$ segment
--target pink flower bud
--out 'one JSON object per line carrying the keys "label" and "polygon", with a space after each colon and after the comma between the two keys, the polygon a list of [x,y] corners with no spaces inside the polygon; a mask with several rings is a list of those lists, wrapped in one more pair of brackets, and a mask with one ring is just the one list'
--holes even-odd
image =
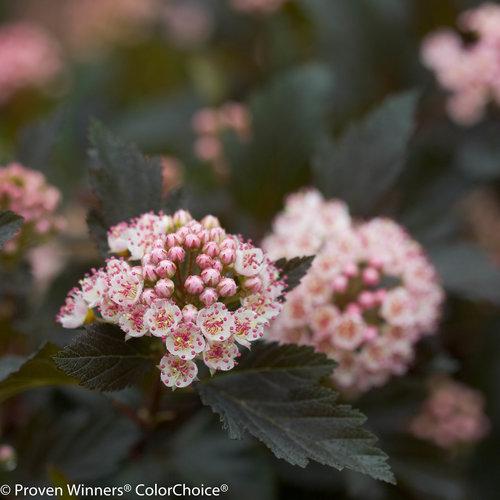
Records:
{"label": "pink flower bud", "polygon": [[182,310],[183,320],[188,323],[195,323],[198,314],[198,310],[195,306],[191,304],[187,304]]}
{"label": "pink flower bud", "polygon": [[173,216],[173,222],[177,227],[181,227],[186,225],[188,222],[192,220],[192,217],[189,212],[188,212],[184,210],[178,210]]}
{"label": "pink flower bud", "polygon": [[182,247],[178,246],[174,246],[168,250],[168,257],[171,261],[176,262],[182,262],[185,258],[185,251]]}
{"label": "pink flower bud", "polygon": [[369,261],[370,266],[376,268],[377,270],[381,270],[383,267],[383,263],[381,259],[373,257]]}
{"label": "pink flower bud", "polygon": [[234,239],[232,238],[225,238],[220,244],[220,248],[223,249],[229,249],[236,250],[237,246],[237,245]]}
{"label": "pink flower bud", "polygon": [[361,313],[361,309],[358,304],[354,303],[350,303],[346,308],[346,310],[347,314],[352,315],[360,315]]}
{"label": "pink flower bud", "polygon": [[164,249],[165,243],[164,239],[159,238],[161,239],[156,239],[153,244],[153,248],[156,249]]}
{"label": "pink flower bud", "polygon": [[207,307],[208,307],[213,304],[218,300],[218,295],[215,289],[211,288],[205,288],[199,297],[202,303]]}
{"label": "pink flower bud", "polygon": [[185,290],[190,294],[194,295],[198,295],[199,294],[203,291],[204,287],[204,285],[203,281],[200,277],[200,276],[195,275],[191,275],[186,278],[184,285]]}
{"label": "pink flower bud", "polygon": [[175,275],[177,267],[176,266],[172,261],[168,260],[162,260],[156,267],[156,274],[162,278],[168,277],[169,278],[173,277]]}
{"label": "pink flower bud", "polygon": [[366,327],[364,336],[365,340],[365,341],[369,342],[377,338],[378,334],[378,329],[374,326],[370,326]]}
{"label": "pink flower bud", "polygon": [[143,271],[143,277],[147,280],[152,281],[156,281],[157,277],[157,276],[155,272],[155,266],[151,265],[146,265],[142,267]]}
{"label": "pink flower bud", "polygon": [[212,228],[210,231],[210,238],[218,243],[222,242],[226,237],[226,232],[221,228],[219,227],[215,227],[217,228]]}
{"label": "pink flower bud", "polygon": [[228,248],[224,248],[226,249],[221,250],[219,256],[220,259],[223,264],[228,265],[234,262],[235,261],[236,253],[234,249]]}
{"label": "pink flower bud", "polygon": [[201,221],[202,226],[207,229],[211,229],[216,227],[220,227],[220,225],[219,220],[215,217],[211,215],[206,215]]}
{"label": "pink flower bud", "polygon": [[378,303],[382,303],[386,297],[387,291],[386,289],[380,289],[375,292],[375,299]]}
{"label": "pink flower bud", "polygon": [[213,161],[218,158],[222,151],[222,146],[221,142],[217,137],[209,136],[200,136],[195,142],[194,147],[196,156],[201,160],[209,162]]}
{"label": "pink flower bud", "polygon": [[346,276],[351,278],[357,275],[358,273],[358,267],[357,265],[353,263],[350,263],[345,266],[343,271]]}
{"label": "pink flower bud", "polygon": [[171,233],[172,234],[168,234],[165,239],[165,244],[167,248],[171,248],[178,245],[178,240],[175,234]]}
{"label": "pink flower bud", "polygon": [[377,285],[379,281],[380,277],[379,273],[376,269],[371,267],[367,267],[363,272],[363,281],[366,285],[371,286]]}
{"label": "pink flower bud", "polygon": [[151,252],[150,256],[150,260],[151,264],[157,264],[161,261],[167,258],[167,252],[162,248],[154,248]]}
{"label": "pink flower bud", "polygon": [[237,287],[236,283],[233,279],[229,278],[223,278],[219,283],[217,287],[217,290],[222,297],[229,297],[235,295],[237,291]]}
{"label": "pink flower bud", "polygon": [[143,290],[142,297],[142,299],[145,303],[149,305],[157,299],[158,297],[154,289],[150,288]]}
{"label": "pink flower bud", "polygon": [[199,134],[206,134],[213,135],[217,133],[218,129],[218,116],[216,110],[209,108],[203,108],[198,111],[193,117],[192,122],[193,129]]}
{"label": "pink flower bud", "polygon": [[359,295],[358,302],[362,307],[367,309],[372,308],[375,304],[375,298],[374,294],[368,291],[364,291]]}
{"label": "pink flower bud", "polygon": [[348,284],[348,280],[345,276],[341,275],[336,277],[335,277],[332,284],[333,286],[334,291],[339,293],[343,293],[346,291]]}
{"label": "pink flower bud", "polygon": [[217,285],[219,282],[221,278],[220,272],[217,270],[213,268],[205,268],[201,273],[201,277],[203,281],[206,285],[213,286]]}
{"label": "pink flower bud", "polygon": [[223,269],[223,266],[220,260],[218,259],[213,259],[212,266],[213,268],[221,273]]}
{"label": "pink flower bud", "polygon": [[172,295],[175,288],[175,285],[173,281],[169,279],[160,279],[156,284],[154,288],[155,291],[158,296],[162,298],[168,298]]}
{"label": "pink flower bud", "polygon": [[253,293],[257,293],[261,291],[262,289],[263,284],[261,279],[257,276],[256,277],[246,278],[243,282],[243,287]]}
{"label": "pink flower bud", "polygon": [[212,258],[206,254],[201,253],[203,254],[199,254],[196,258],[196,263],[201,269],[205,269],[212,266],[213,262]]}
{"label": "pink flower bud", "polygon": [[212,258],[217,256],[219,252],[219,248],[217,243],[213,241],[210,241],[205,244],[203,248],[203,252],[210,256]]}
{"label": "pink flower bud", "polygon": [[185,239],[184,243],[186,248],[191,249],[195,249],[200,247],[201,243],[201,242],[198,236],[194,234],[188,234]]}

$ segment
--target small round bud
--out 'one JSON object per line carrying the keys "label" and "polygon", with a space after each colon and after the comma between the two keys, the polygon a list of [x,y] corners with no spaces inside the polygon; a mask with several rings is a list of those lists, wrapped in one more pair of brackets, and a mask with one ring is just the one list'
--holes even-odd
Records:
{"label": "small round bud", "polygon": [[183,320],[188,323],[195,323],[198,314],[198,310],[195,306],[191,304],[187,304],[182,310]]}
{"label": "small round bud", "polygon": [[213,286],[217,285],[221,279],[221,275],[219,271],[213,268],[205,268],[201,273],[201,277],[203,281],[206,285]]}
{"label": "small round bud", "polygon": [[338,293],[343,293],[346,291],[348,284],[348,280],[345,276],[341,275],[334,278],[333,283],[332,283],[334,291]]}
{"label": "small round bud", "polygon": [[143,290],[142,297],[142,299],[145,303],[149,305],[159,298],[154,289],[150,288]]}
{"label": "small round bud", "polygon": [[217,256],[219,252],[219,248],[217,243],[213,241],[210,241],[205,244],[203,248],[203,252],[213,258]]}
{"label": "small round bud", "polygon": [[195,295],[197,295],[201,293],[204,289],[204,283],[200,276],[192,275],[186,278],[184,285],[185,290],[190,294]]}
{"label": "small round bud", "polygon": [[193,234],[188,234],[185,238],[184,245],[185,243],[186,248],[191,249],[195,249],[200,247],[201,243],[200,239],[197,235]]}
{"label": "small round bud", "polygon": [[207,307],[208,307],[213,304],[218,300],[218,295],[216,291],[212,288],[205,288],[201,294],[200,295],[200,299],[203,304]]}
{"label": "small round bud", "polygon": [[378,284],[380,280],[380,276],[378,271],[374,268],[370,267],[367,267],[367,268],[363,270],[363,274],[362,275],[364,284],[369,286],[373,286]]}
{"label": "small round bud", "polygon": [[212,266],[213,264],[213,260],[209,255],[202,253],[203,254],[199,254],[196,258],[196,263],[201,269],[205,269]]}
{"label": "small round bud", "polygon": [[155,270],[155,266],[150,264],[148,265],[143,266],[142,271],[143,269],[143,277],[147,280],[151,281],[155,281],[157,280],[157,276]]}
{"label": "small round bud", "polygon": [[221,297],[229,297],[235,295],[237,291],[237,287],[236,283],[233,279],[229,278],[223,278],[219,283],[217,287],[217,290]]}
{"label": "small round bud", "polygon": [[174,276],[176,272],[177,267],[176,267],[175,263],[169,260],[162,260],[156,267],[156,273],[159,277],[163,278],[167,277],[170,278]]}
{"label": "small round bud", "polygon": [[242,285],[245,289],[250,291],[253,293],[257,293],[261,291],[262,289],[263,284],[261,279],[257,276],[258,277],[245,278]]}
{"label": "small round bud", "polygon": [[185,259],[185,255],[186,255],[185,251],[182,247],[178,246],[174,246],[168,250],[168,257],[171,261],[176,262],[181,262]]}
{"label": "small round bud", "polygon": [[228,265],[232,264],[235,260],[236,257],[236,253],[234,249],[228,248],[226,248],[221,250],[219,254],[219,258],[224,265]]}
{"label": "small round bud", "polygon": [[168,298],[172,295],[175,288],[175,285],[173,281],[169,279],[160,279],[156,284],[154,288],[155,291],[158,296],[162,298]]}
{"label": "small round bud", "polygon": [[220,223],[218,219],[215,217],[211,215],[206,215],[201,221],[202,226],[207,229],[211,229],[213,228],[220,227]]}
{"label": "small round bud", "polygon": [[189,212],[188,212],[184,210],[179,210],[174,214],[172,219],[175,226],[180,227],[185,226],[188,222],[192,220],[192,217]]}

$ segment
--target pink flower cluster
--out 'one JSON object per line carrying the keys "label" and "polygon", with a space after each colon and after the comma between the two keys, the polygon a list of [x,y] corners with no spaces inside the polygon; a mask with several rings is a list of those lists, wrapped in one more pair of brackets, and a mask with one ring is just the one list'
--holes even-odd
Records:
{"label": "pink flower cluster", "polygon": [[239,354],[238,344],[249,347],[251,342],[263,336],[264,328],[281,310],[280,298],[284,288],[276,268],[260,249],[236,236],[227,234],[214,216],[207,216],[199,222],[193,219],[189,213],[181,210],[172,216],[148,213],[128,223],[124,222],[110,229],[108,236],[110,252],[116,255],[108,260],[104,268],[94,270],[80,281],[79,287],[71,290],[57,318],[65,328],[75,328],[96,319],[119,325],[128,338],[148,335],[161,338],[167,351],[160,364],[162,381],[169,387],[183,387],[189,385],[196,377],[198,370],[195,359],[201,358],[211,371],[233,369]]}
{"label": "pink flower cluster", "polygon": [[40,172],[29,169],[17,163],[11,163],[5,166],[0,166],[0,210],[10,210],[23,217],[25,221],[23,228],[17,236],[5,244],[2,251],[8,254],[12,254],[28,243],[39,242],[52,232],[62,229],[64,224],[62,218],[56,215],[55,212],[60,200],[60,192],[54,187],[48,184],[44,176]]}
{"label": "pink flower cluster", "polygon": [[289,293],[283,312],[271,328],[271,337],[282,342],[310,345],[339,362],[332,378],[337,387],[348,393],[358,393],[383,384],[393,375],[402,374],[406,371],[414,355],[414,345],[424,334],[432,332],[438,320],[443,293],[437,281],[435,272],[418,243],[412,240],[401,227],[389,219],[377,218],[365,223],[353,223],[346,207],[341,201],[325,201],[317,191],[312,190],[292,195],[288,198],[284,212],[275,219],[273,233],[264,240],[262,246],[271,258],[317,255],[310,270],[296,289]]}
{"label": "pink flower cluster", "polygon": [[228,131],[233,131],[242,140],[247,140],[250,135],[250,118],[248,110],[244,105],[234,102],[229,102],[218,108],[204,108],[200,110],[193,116],[192,125],[197,137],[195,144],[195,153],[198,158],[203,161],[210,162],[213,166],[216,173],[223,175],[227,172],[227,168],[223,150],[222,135]]}
{"label": "pink flower cluster", "polygon": [[246,12],[264,14],[270,14],[280,9],[288,0],[231,0],[231,4],[234,9],[242,12]]}
{"label": "pink flower cluster", "polygon": [[436,382],[428,398],[425,402],[419,414],[412,421],[410,425],[410,432],[418,438],[430,441],[442,448],[449,449],[462,445],[473,444],[481,440],[489,432],[489,422],[484,413],[484,398],[479,392],[453,380],[443,379]]}
{"label": "pink flower cluster", "polygon": [[49,34],[36,25],[25,22],[18,22],[0,27],[0,104],[6,102],[19,90],[31,87],[43,87],[52,81],[62,69],[62,62],[59,47]]}
{"label": "pink flower cluster", "polygon": [[448,103],[448,111],[452,119],[460,124],[469,125],[476,123],[483,117],[486,108],[490,100],[500,105],[500,6],[492,3],[487,3],[476,9],[467,11],[460,16],[458,23],[460,29],[464,32],[473,34],[477,39],[468,45],[464,43],[459,34],[449,29],[441,30],[428,36],[422,44],[421,57],[424,64],[435,72],[440,85],[451,93]]}

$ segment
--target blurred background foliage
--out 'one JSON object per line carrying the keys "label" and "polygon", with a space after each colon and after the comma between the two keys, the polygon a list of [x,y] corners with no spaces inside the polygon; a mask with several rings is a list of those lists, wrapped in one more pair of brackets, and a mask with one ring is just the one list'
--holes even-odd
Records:
{"label": "blurred background foliage", "polygon": [[[149,21],[136,38],[128,35],[82,57],[65,46],[65,73],[49,92],[21,91],[0,108],[0,161],[18,160],[43,172],[63,193],[63,211],[71,223],[57,242],[61,265],[55,277],[40,289],[31,286],[28,270],[0,278],[1,292],[15,301],[15,321],[0,324],[0,346],[10,356],[3,358],[0,369],[11,372],[18,358],[48,339],[62,346],[73,337],[54,324],[53,318],[68,291],[99,256],[85,229],[85,214],[93,205],[86,174],[89,144],[87,131],[90,119],[97,118],[124,140],[134,142],[147,156],[172,155],[180,162],[181,192],[170,194],[170,201],[200,214],[214,213],[229,230],[259,239],[267,232],[287,193],[314,184],[327,195],[346,199],[355,214],[364,217],[387,214],[404,224],[431,254],[449,294],[439,335],[422,341],[413,370],[356,401],[387,453],[399,481],[397,487],[380,484],[354,473],[340,473],[314,464],[302,470],[275,459],[254,441],[229,441],[210,412],[190,413],[200,404],[192,395],[166,395],[165,407],[174,408],[176,415],[165,415],[166,423],[151,440],[119,412],[120,401],[139,402],[133,389],[105,397],[74,389],[40,390],[2,404],[2,438],[18,451],[18,468],[4,475],[40,485],[57,477],[111,485],[127,482],[171,484],[174,478],[196,484],[230,483],[230,498],[497,499],[500,437],[500,273],[499,206],[500,182],[500,115],[493,108],[480,124],[466,129],[453,124],[446,116],[444,94],[418,60],[423,35],[441,26],[453,26],[458,13],[481,2],[468,0],[292,0],[270,16],[237,13],[223,0],[190,0],[208,19],[207,33],[189,44],[161,17]],[[424,397],[428,376],[446,372],[482,391],[487,399],[487,413],[493,424],[489,438],[465,455],[450,456],[409,436],[405,427]],[[203,106],[219,106],[230,100],[248,104],[252,123],[252,139],[243,142],[229,131],[222,140],[229,172],[222,178],[194,154],[193,114]],[[27,17],[55,29],[63,0],[0,2],[0,24]],[[410,103],[418,101],[415,130],[405,130],[403,116],[408,116]],[[393,152],[405,158],[388,171]],[[375,162],[376,176],[365,173]]]}

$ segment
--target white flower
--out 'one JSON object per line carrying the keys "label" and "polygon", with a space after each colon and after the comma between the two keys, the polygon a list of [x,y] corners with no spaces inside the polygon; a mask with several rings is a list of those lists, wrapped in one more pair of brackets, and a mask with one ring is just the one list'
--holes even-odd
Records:
{"label": "white flower", "polygon": [[61,309],[57,317],[58,322],[65,328],[76,328],[84,324],[85,321],[89,312],[89,306],[83,297],[83,293],[79,289],[74,289],[68,296],[64,305]]}
{"label": "white flower", "polygon": [[198,327],[192,323],[181,323],[175,330],[166,337],[165,342],[166,347],[169,352],[174,355],[187,360],[193,359],[196,355],[205,349],[206,342]]}
{"label": "white flower", "polygon": [[231,331],[234,326],[233,318],[231,314],[223,303],[218,302],[208,307],[200,310],[197,319],[197,325],[208,340],[213,341],[223,341],[228,339],[232,333]]}
{"label": "white flower", "polygon": [[185,387],[191,384],[192,381],[196,378],[198,371],[196,364],[190,360],[184,360],[170,354],[167,354],[161,359],[159,367],[161,371],[161,380],[167,387],[178,388]]}
{"label": "white flower", "polygon": [[243,249],[241,248],[237,250],[235,263],[234,266],[235,270],[240,274],[248,277],[258,275],[263,268],[264,264],[264,255],[261,249],[257,248],[253,248]]}
{"label": "white flower", "polygon": [[133,305],[138,302],[143,289],[143,285],[144,283],[140,271],[130,267],[127,263],[122,263],[120,271],[113,274],[110,279],[109,284],[109,289],[108,294],[111,300],[121,306]]}
{"label": "white flower", "polygon": [[411,326],[414,322],[415,310],[413,306],[412,300],[410,295],[406,289],[402,287],[398,287],[387,292],[381,308],[381,315],[390,323],[397,326]]}
{"label": "white flower", "polygon": [[274,300],[270,300],[266,295],[258,293],[259,294],[253,294],[243,299],[242,303],[244,307],[252,310],[256,313],[258,321],[263,324],[267,323],[279,315],[282,307],[280,303]]}
{"label": "white flower", "polygon": [[206,365],[210,368],[212,372],[216,370],[227,371],[233,369],[236,363],[235,360],[239,355],[239,351],[235,343],[231,341],[225,341],[223,342],[210,342],[207,350],[206,348],[203,354],[203,358]]}
{"label": "white flower", "polygon": [[264,329],[263,324],[259,322],[256,313],[248,309],[241,308],[233,313],[234,326],[233,330],[234,334],[234,340],[243,345],[249,347],[251,342],[260,338],[263,336]]}
{"label": "white flower", "polygon": [[182,313],[179,307],[167,300],[157,300],[152,303],[148,310],[146,311],[144,319],[149,329],[154,336],[161,337],[173,332],[175,328],[178,324],[182,317]]}
{"label": "white flower", "polygon": [[137,304],[122,311],[119,317],[119,324],[122,329],[127,335],[129,337],[140,337],[145,335],[148,331],[148,326],[144,320],[144,315],[148,307],[142,304]]}
{"label": "white flower", "polygon": [[107,288],[106,276],[103,271],[99,271],[87,277],[80,281],[80,285],[82,290],[83,297],[88,304],[90,308],[94,308],[102,302]]}
{"label": "white flower", "polygon": [[336,347],[350,351],[356,349],[362,342],[364,338],[366,328],[366,324],[360,316],[356,314],[345,313],[334,322],[333,331],[333,342]]}

